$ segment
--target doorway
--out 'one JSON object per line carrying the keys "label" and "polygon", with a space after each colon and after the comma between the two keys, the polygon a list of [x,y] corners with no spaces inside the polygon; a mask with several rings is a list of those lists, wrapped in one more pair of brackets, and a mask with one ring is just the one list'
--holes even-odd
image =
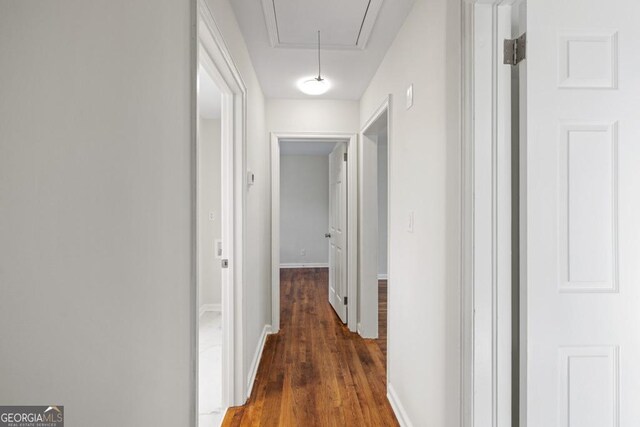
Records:
{"label": "doorway", "polygon": [[192,328],[193,380],[193,416],[195,425],[206,426],[219,425],[228,407],[244,404],[247,394],[247,385],[243,378],[243,314],[242,307],[246,190],[246,143],[245,139],[246,117],[246,88],[223,40],[217,25],[205,1],[197,0],[197,30],[198,38],[196,59],[193,65],[193,139],[193,219],[192,250],[195,255]]}
{"label": "doorway", "polygon": [[[272,327],[275,333],[280,329],[280,300],[281,268],[329,268],[327,298],[340,318],[353,332],[357,329],[355,301],[349,299],[349,295],[355,295],[357,272],[353,266],[357,265],[356,230],[351,224],[356,224],[356,177],[356,135],[341,134],[300,133],[296,134],[273,133],[271,138],[272,146]],[[299,187],[304,184],[300,178],[315,170],[327,174],[324,178],[325,204],[309,211],[310,206],[291,199],[294,195],[309,197],[309,186],[305,190]],[[298,179],[281,180],[283,173],[300,168],[303,163],[307,165],[304,174],[298,173]],[[317,197],[315,202],[323,198]]]}
{"label": "doorway", "polygon": [[222,312],[222,291],[223,271],[222,264],[223,248],[221,219],[223,210],[222,189],[222,144],[221,137],[222,95],[212,78],[201,64],[198,71],[197,95],[198,103],[198,153],[197,157],[198,183],[197,189],[198,237],[199,347],[199,388],[198,392],[199,426],[215,426],[220,424],[224,415],[222,393],[223,368],[222,363],[222,328],[223,316],[227,314]]}
{"label": "doorway", "polygon": [[366,124],[361,133],[359,155],[359,210],[358,214],[359,224],[359,285],[358,289],[359,307],[358,332],[364,338],[378,339],[385,355],[386,353],[389,285],[389,220],[389,99],[386,99]]}

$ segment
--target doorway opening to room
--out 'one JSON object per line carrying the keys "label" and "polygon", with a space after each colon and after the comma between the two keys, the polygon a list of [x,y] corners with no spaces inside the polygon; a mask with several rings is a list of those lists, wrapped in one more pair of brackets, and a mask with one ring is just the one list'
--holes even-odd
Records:
{"label": "doorway opening to room", "polygon": [[359,152],[359,168],[360,172],[359,189],[359,211],[358,215],[359,225],[359,307],[358,332],[362,337],[376,339],[385,358],[387,350],[388,296],[390,287],[389,262],[389,205],[388,201],[389,163],[389,99],[386,99],[365,125],[361,133]]}
{"label": "doorway opening to room", "polygon": [[192,350],[194,364],[193,411],[194,424],[203,427],[220,425],[228,407],[242,405],[245,401],[249,387],[243,374],[242,284],[244,251],[246,188],[246,143],[245,139],[246,119],[246,88],[233,62],[212,15],[204,0],[197,0],[197,59],[193,65],[194,114],[192,123],[194,131],[193,162],[193,243],[192,250],[195,255],[192,327]]}
{"label": "doorway opening to room", "polygon": [[221,138],[222,94],[209,74],[201,64],[198,70],[197,91],[198,106],[197,187],[198,291],[199,333],[198,364],[199,368],[198,389],[198,414],[200,426],[216,426],[220,424],[224,415],[222,389],[223,372],[222,359],[223,348],[222,331],[223,316],[222,300],[223,263],[223,259],[222,218],[223,213],[222,184],[222,143]]}
{"label": "doorway opening to room", "polygon": [[327,284],[326,298],[340,320],[354,332],[356,328],[356,301],[349,296],[355,294],[357,276],[356,213],[357,200],[356,195],[356,136],[349,134],[272,134],[272,318],[274,332],[281,328],[281,303],[287,295],[281,293],[281,280],[285,277],[303,281],[303,274],[317,275],[318,282]]}

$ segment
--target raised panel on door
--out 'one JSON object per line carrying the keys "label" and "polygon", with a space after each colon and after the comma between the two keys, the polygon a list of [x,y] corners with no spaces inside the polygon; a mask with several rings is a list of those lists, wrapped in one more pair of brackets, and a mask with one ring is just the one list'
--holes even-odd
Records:
{"label": "raised panel on door", "polygon": [[607,2],[591,0],[535,0],[527,3],[527,69],[526,206],[525,262],[526,296],[526,419],[528,427],[611,427],[640,425],[640,332],[640,142],[640,54],[639,3],[618,0]]}

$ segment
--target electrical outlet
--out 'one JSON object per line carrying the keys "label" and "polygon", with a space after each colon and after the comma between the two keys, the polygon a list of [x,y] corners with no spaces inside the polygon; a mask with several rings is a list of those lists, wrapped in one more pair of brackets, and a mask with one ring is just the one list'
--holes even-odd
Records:
{"label": "electrical outlet", "polygon": [[215,219],[215,213],[212,211],[210,211],[208,215],[208,217],[210,221],[214,221]]}
{"label": "electrical outlet", "polygon": [[306,249],[302,248],[304,249],[301,249],[300,254],[302,257],[306,257]]}

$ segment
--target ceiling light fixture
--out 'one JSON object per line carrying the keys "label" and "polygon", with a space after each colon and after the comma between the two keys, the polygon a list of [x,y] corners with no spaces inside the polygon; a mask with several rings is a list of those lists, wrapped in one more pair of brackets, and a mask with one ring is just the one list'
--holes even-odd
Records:
{"label": "ceiling light fixture", "polygon": [[321,95],[325,93],[329,90],[331,86],[328,80],[322,78],[321,73],[321,58],[320,54],[321,50],[320,39],[320,31],[318,31],[318,76],[309,78],[309,77],[301,79],[298,83],[298,88],[304,93],[310,95]]}

